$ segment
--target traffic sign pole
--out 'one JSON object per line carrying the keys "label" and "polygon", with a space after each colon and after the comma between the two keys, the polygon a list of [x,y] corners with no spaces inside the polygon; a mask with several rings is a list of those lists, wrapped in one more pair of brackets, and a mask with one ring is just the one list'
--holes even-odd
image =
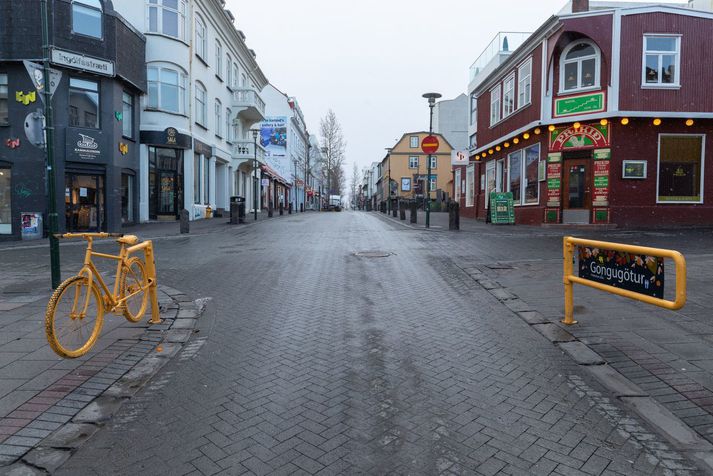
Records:
{"label": "traffic sign pole", "polygon": [[421,147],[422,151],[428,155],[427,173],[425,201],[424,207],[426,212],[426,228],[430,228],[430,193],[431,189],[430,185],[432,168],[431,167],[431,162],[432,154],[436,153],[440,144],[438,138],[432,134],[432,116],[433,106],[429,104],[430,108],[429,135],[422,140]]}

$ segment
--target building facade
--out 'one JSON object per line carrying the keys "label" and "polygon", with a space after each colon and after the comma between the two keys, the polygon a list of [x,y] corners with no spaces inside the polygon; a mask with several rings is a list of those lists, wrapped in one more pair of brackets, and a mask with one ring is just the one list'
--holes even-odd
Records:
{"label": "building facade", "polygon": [[551,18],[478,82],[473,92],[476,123],[470,165],[456,169],[454,195],[460,199],[463,215],[485,219],[491,191],[513,192],[516,223],[611,223],[623,226],[657,226],[713,222],[713,178],[703,172],[712,167],[710,130],[713,123],[713,98],[705,82],[705,68],[713,62],[713,52],[705,46],[713,33],[713,13],[678,7],[655,5],[640,5],[590,10],[588,1],[574,1],[572,13],[562,13]]}
{"label": "building facade", "polygon": [[464,93],[453,99],[437,101],[433,109],[433,131],[442,135],[455,150],[464,151],[468,149],[468,126],[467,122],[468,98]]}
{"label": "building facade", "polygon": [[261,205],[253,203],[254,187],[259,187],[259,174],[255,173],[256,164],[264,164],[264,150],[253,136],[251,127],[265,119],[265,104],[259,92],[268,83],[258,64],[254,51],[247,47],[245,35],[234,26],[234,17],[221,0],[115,0],[115,7],[146,36],[146,65],[148,90],[141,103],[140,150],[142,170],[140,220],[175,220],[182,209],[188,209],[191,219],[199,219],[222,213],[229,208],[230,196],[245,197],[248,211]]}
{"label": "building facade", "polygon": [[43,92],[46,86],[52,94],[56,196],[48,198],[56,202],[59,231],[120,231],[122,225],[138,222],[139,208],[138,184],[143,178],[139,158],[139,102],[147,87],[144,62],[145,38],[115,11],[110,0],[49,0],[50,59],[52,71],[49,85],[45,85],[42,73],[43,45],[40,24],[40,2],[7,0],[0,4],[0,154],[0,239],[18,239],[25,231],[36,229],[40,218],[47,224],[48,200],[43,124]]}

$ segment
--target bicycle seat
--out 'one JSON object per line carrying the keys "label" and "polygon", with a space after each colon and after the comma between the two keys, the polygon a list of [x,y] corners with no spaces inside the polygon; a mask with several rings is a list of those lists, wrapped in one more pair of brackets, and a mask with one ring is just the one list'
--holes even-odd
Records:
{"label": "bicycle seat", "polygon": [[116,240],[116,242],[121,244],[130,245],[135,245],[139,240],[137,236],[133,235],[125,235]]}

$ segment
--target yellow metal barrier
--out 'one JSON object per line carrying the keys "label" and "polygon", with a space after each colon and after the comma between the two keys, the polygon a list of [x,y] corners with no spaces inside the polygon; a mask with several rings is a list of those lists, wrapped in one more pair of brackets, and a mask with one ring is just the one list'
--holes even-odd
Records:
{"label": "yellow metal barrier", "polygon": [[[571,237],[563,237],[563,250],[564,266],[563,279],[565,294],[565,314],[563,324],[570,325],[578,323],[574,319],[574,303],[573,284],[579,284],[654,305],[671,310],[676,310],[681,308],[685,305],[687,296],[686,291],[686,264],[684,256],[677,251],[671,250],[583,239]],[[672,259],[675,263],[676,275],[675,301],[671,301],[647,295],[582,278],[573,274],[574,251],[577,246],[583,246],[605,250],[609,250],[635,254],[652,256]]]}

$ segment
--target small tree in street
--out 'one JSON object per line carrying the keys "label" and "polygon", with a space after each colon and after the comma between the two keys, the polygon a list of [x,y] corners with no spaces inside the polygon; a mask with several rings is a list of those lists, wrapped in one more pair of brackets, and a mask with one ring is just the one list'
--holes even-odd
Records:
{"label": "small tree in street", "polygon": [[350,184],[350,201],[353,209],[357,209],[358,207],[359,196],[358,195],[359,190],[358,189],[361,178],[357,164],[353,162],[352,174]]}
{"label": "small tree in street", "polygon": [[328,195],[341,195],[344,190],[345,184],[344,172],[343,168],[345,157],[346,142],[344,138],[342,129],[334,111],[330,109],[325,117],[320,120],[320,129],[322,153],[322,165],[323,177],[328,187]]}

